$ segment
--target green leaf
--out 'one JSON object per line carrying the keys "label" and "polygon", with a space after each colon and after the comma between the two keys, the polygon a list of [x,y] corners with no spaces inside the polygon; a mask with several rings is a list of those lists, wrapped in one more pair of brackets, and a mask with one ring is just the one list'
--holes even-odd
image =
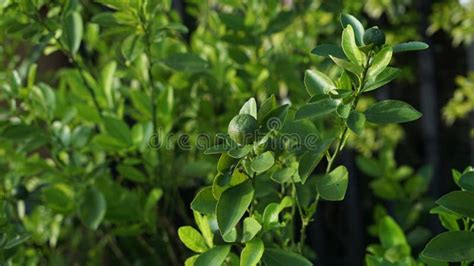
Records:
{"label": "green leaf", "polygon": [[321,116],[326,115],[336,110],[338,104],[336,100],[330,98],[326,98],[315,102],[306,104],[304,105],[298,110],[297,111],[295,115],[295,121],[303,119],[312,118]]}
{"label": "green leaf", "polygon": [[453,262],[474,261],[474,232],[460,231],[454,231],[452,232],[445,232],[440,234],[432,239],[426,246],[422,253],[423,256],[432,259],[447,262]]}
{"label": "green leaf", "polygon": [[265,231],[271,230],[279,225],[279,215],[284,208],[291,207],[293,204],[293,200],[291,197],[287,196],[282,199],[280,203],[271,203],[266,206],[264,210],[263,217],[263,227]]}
{"label": "green leaf", "polygon": [[347,25],[351,25],[353,29],[355,37],[356,42],[358,46],[362,46],[364,44],[363,41],[363,36],[365,31],[363,26],[361,22],[356,18],[353,16],[349,14],[342,13],[340,17],[340,21],[343,28],[346,29]]}
{"label": "green leaf", "polygon": [[209,247],[213,247],[213,237],[214,235],[212,231],[210,226],[208,217],[206,215],[202,215],[195,211],[193,211],[194,219],[198,227],[208,246]]}
{"label": "green leaf", "polygon": [[297,169],[294,167],[287,167],[279,169],[272,173],[271,178],[273,180],[278,183],[282,184],[290,180],[293,175],[295,174]]}
{"label": "green leaf", "polygon": [[66,212],[71,211],[74,207],[74,192],[71,187],[66,184],[62,183],[57,183],[47,187],[42,190],[42,198],[47,204],[50,208],[56,211],[62,212]]}
{"label": "green leaf", "polygon": [[286,266],[290,265],[295,266],[312,266],[312,263],[304,257],[295,253],[279,249],[273,248],[267,248],[264,253],[263,260],[267,266]]}
{"label": "green leaf", "polygon": [[300,157],[298,171],[302,183],[304,184],[321,160],[330,146],[333,141],[332,137],[331,139],[321,140],[318,141],[316,148],[307,151]]}
{"label": "green leaf", "polygon": [[157,203],[162,196],[163,194],[163,190],[159,188],[153,188],[148,194],[144,207],[144,218],[145,222],[152,226],[154,226],[156,221],[156,211]]}
{"label": "green leaf", "polygon": [[304,81],[305,87],[310,96],[313,96],[319,94],[325,94],[334,89],[336,89],[335,85],[330,78],[323,73],[319,71],[315,70],[306,70],[305,72]]}
{"label": "green leaf", "polygon": [[393,47],[393,51],[394,53],[412,51],[423,50],[428,48],[429,46],[429,45],[423,42],[413,41],[410,42],[402,43],[394,45]]}
{"label": "green leaf", "polygon": [[133,35],[128,36],[123,42],[121,46],[121,52],[123,56],[126,60],[131,62],[135,60],[144,50],[145,49],[145,45],[142,37],[136,34],[131,34]]}
{"label": "green leaf", "polygon": [[379,75],[388,65],[390,63],[392,56],[392,49],[389,45],[379,51],[375,56],[368,70],[367,75],[370,77]]}
{"label": "green leaf", "polygon": [[351,110],[351,104],[339,104],[336,109],[336,112],[338,116],[344,119],[348,118],[349,115]]}
{"label": "green leaf", "polygon": [[464,174],[463,174],[459,180],[459,186],[463,189],[472,192],[474,192],[474,172],[468,172]]}
{"label": "green leaf", "polygon": [[73,55],[76,54],[79,49],[82,37],[83,31],[83,25],[82,18],[79,12],[75,11],[68,14],[64,19],[63,27],[63,31],[65,43],[68,49]]}
{"label": "green leaf", "polygon": [[101,82],[102,88],[108,104],[109,108],[113,108],[114,107],[113,88],[113,80],[117,65],[116,61],[111,61],[106,65],[102,71],[101,76]]}
{"label": "green leaf", "polygon": [[335,64],[344,69],[359,76],[364,72],[364,68],[360,66],[345,60],[341,59],[332,56],[328,56],[334,61]]}
{"label": "green leaf", "polygon": [[247,114],[252,115],[256,120],[257,118],[257,106],[256,102],[254,98],[250,98],[242,107],[239,112],[239,114]]}
{"label": "green leaf", "polygon": [[467,204],[474,202],[474,193],[466,191],[453,191],[443,196],[435,202],[438,204],[449,210],[461,215],[474,219],[474,204]]}
{"label": "green leaf", "polygon": [[273,155],[271,151],[267,151],[257,156],[252,162],[251,166],[252,170],[258,173],[261,173],[266,171],[272,167],[274,163],[274,159]]}
{"label": "green leaf", "polygon": [[252,151],[253,147],[253,146],[249,144],[250,145],[238,146],[237,146],[232,149],[228,151],[228,155],[233,158],[238,159],[245,157],[248,154]]}
{"label": "green leaf", "polygon": [[402,123],[411,121],[421,118],[422,114],[408,104],[404,102],[396,100],[385,100],[377,103],[369,107],[365,112],[365,116],[367,121],[378,124],[395,123]]}
{"label": "green leaf", "polygon": [[341,45],[344,52],[348,59],[353,63],[357,65],[361,65],[364,63],[363,60],[363,55],[362,53],[357,46],[355,39],[354,33],[353,29],[351,25],[349,25],[343,30],[342,37],[342,41]]}
{"label": "green leaf", "polygon": [[2,251],[13,248],[24,242],[30,238],[31,236],[30,234],[24,233],[19,233],[21,234],[17,234],[12,238],[8,239],[8,241],[2,245],[1,244]]}
{"label": "green leaf", "polygon": [[121,176],[129,180],[136,182],[142,183],[147,181],[147,178],[141,171],[134,167],[130,165],[121,164],[117,166],[117,170]]}
{"label": "green leaf", "polygon": [[108,115],[103,117],[105,127],[108,134],[119,142],[124,145],[129,145],[132,143],[130,130],[128,126],[125,122],[114,117]]}
{"label": "green leaf", "polygon": [[272,94],[272,95],[265,100],[260,107],[257,113],[257,118],[259,125],[264,118],[264,117],[277,107],[277,105],[275,95]]}
{"label": "green leaf", "polygon": [[196,54],[188,53],[177,53],[169,56],[163,61],[167,66],[179,71],[190,72],[192,73],[197,72],[205,71],[208,67],[208,63]]}
{"label": "green leaf", "polygon": [[208,247],[202,235],[194,228],[190,226],[183,226],[178,229],[178,235],[180,239],[186,247],[195,252],[202,253],[208,250]]}
{"label": "green leaf", "polygon": [[205,151],[204,150],[204,154],[208,155],[213,154],[219,154],[227,152],[231,150],[231,147],[229,145],[225,144],[220,144],[213,146],[209,148]]}
{"label": "green leaf", "polygon": [[241,253],[240,264],[240,266],[256,266],[262,257],[264,252],[264,245],[262,240],[258,238],[254,238],[254,239],[246,243],[246,244]]}
{"label": "green leaf", "polygon": [[243,227],[242,242],[247,242],[254,238],[255,235],[260,231],[262,227],[259,222],[255,219],[251,217],[244,218]]}
{"label": "green leaf", "polygon": [[365,125],[366,119],[363,113],[361,113],[355,110],[352,110],[349,115],[346,123],[349,128],[350,129],[357,135],[361,135],[363,131]]}
{"label": "green leaf", "polygon": [[377,75],[375,79],[373,81],[369,81],[365,86],[362,92],[366,92],[374,90],[390,82],[396,78],[398,77],[401,72],[401,70],[396,68],[386,67],[381,73]]}
{"label": "green leaf", "polygon": [[329,55],[342,59],[347,59],[346,54],[345,56],[344,52],[341,47],[338,46],[333,44],[321,44],[312,49],[311,52],[313,54],[326,57],[329,57]]}
{"label": "green leaf", "polygon": [[214,214],[216,208],[217,202],[214,197],[212,191],[212,186],[208,186],[200,190],[195,197],[191,203],[191,209],[192,209],[203,214]]}
{"label": "green leaf", "polygon": [[397,246],[402,245],[408,245],[403,231],[395,221],[389,216],[385,216],[378,222],[378,232],[381,244],[386,249]]}
{"label": "green leaf", "polygon": [[346,168],[341,165],[336,168],[329,173],[321,177],[316,180],[316,187],[322,199],[333,201],[340,201],[344,199],[348,184],[348,172]]}
{"label": "green leaf", "polygon": [[198,259],[199,255],[194,255],[192,256],[187,258],[185,261],[184,265],[187,266],[194,266],[197,259]]}
{"label": "green leaf", "polygon": [[95,230],[98,228],[104,217],[106,212],[107,206],[105,199],[102,193],[98,189],[94,188],[88,188],[82,196],[82,200],[79,211],[79,216],[84,225],[93,230]]}
{"label": "green leaf", "polygon": [[200,255],[197,259],[194,264],[194,266],[199,266],[222,265],[224,261],[228,255],[230,251],[231,245],[221,245],[213,248]]}
{"label": "green leaf", "polygon": [[260,123],[261,127],[260,132],[262,133],[266,133],[272,130],[276,130],[277,131],[281,130],[283,126],[285,123],[289,108],[289,104],[284,104],[286,105],[281,105],[276,108],[272,110],[264,117]]}
{"label": "green leaf", "polygon": [[248,180],[240,184],[232,187],[224,191],[221,195],[218,201],[216,209],[217,223],[222,235],[229,233],[236,225],[242,217],[249,206],[253,199],[254,191],[251,181]]}

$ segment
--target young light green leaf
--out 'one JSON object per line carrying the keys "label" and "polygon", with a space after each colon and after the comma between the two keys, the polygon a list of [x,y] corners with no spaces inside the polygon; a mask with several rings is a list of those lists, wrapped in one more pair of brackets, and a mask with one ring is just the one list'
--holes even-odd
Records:
{"label": "young light green leaf", "polygon": [[363,131],[365,125],[366,119],[363,113],[361,113],[355,110],[352,110],[349,115],[346,123],[349,128],[350,129],[357,135],[361,135]]}
{"label": "young light green leaf", "polygon": [[242,217],[252,201],[253,200],[254,190],[250,180],[247,181],[227,189],[221,195],[218,201],[216,209],[216,213],[218,226],[220,230],[222,235],[229,233],[236,225]]}
{"label": "young light green leaf", "polygon": [[335,110],[337,106],[337,101],[333,99],[329,98],[327,98],[315,102],[306,104],[304,105],[296,112],[295,117],[295,121],[303,119],[312,118],[325,115],[335,111]]}
{"label": "young light green leaf", "polygon": [[386,250],[393,247],[401,245],[408,245],[403,231],[397,223],[389,216],[385,216],[379,221],[378,228],[378,232],[380,240],[382,245]]}
{"label": "young light green leaf", "polygon": [[259,222],[255,219],[251,217],[244,218],[243,227],[242,242],[247,242],[254,238],[255,235],[260,231],[262,227]]}
{"label": "young light green leaf", "polygon": [[71,211],[74,207],[74,193],[73,189],[66,184],[62,183],[57,183],[47,187],[43,189],[41,194],[43,199],[51,209],[61,212],[66,212]]}
{"label": "young light green leaf", "polygon": [[435,202],[438,204],[449,210],[461,215],[474,219],[474,204],[465,204],[467,203],[474,202],[474,193],[466,191],[453,191],[443,196]]}
{"label": "young light green leaf", "polygon": [[333,201],[339,201],[344,199],[348,184],[348,172],[346,168],[341,165],[336,168],[329,173],[321,177],[316,180],[316,187],[321,197],[326,200]]}
{"label": "young light green leaf", "polygon": [[143,39],[140,35],[134,34],[133,34],[129,36],[123,41],[121,48],[121,52],[123,56],[126,60],[131,62],[135,60],[144,50],[145,49],[145,45]]}
{"label": "young light green leaf", "polygon": [[367,121],[378,124],[395,123],[402,123],[411,121],[421,118],[422,114],[408,104],[404,102],[396,100],[385,100],[377,103],[369,107],[364,113]]}
{"label": "young light green leaf", "polygon": [[88,188],[82,196],[82,201],[80,205],[79,212],[79,216],[84,225],[93,230],[95,230],[98,228],[104,217],[106,212],[107,206],[105,199],[102,193],[98,189],[94,188]]}
{"label": "young light green leaf", "polygon": [[298,173],[303,184],[305,183],[307,179],[311,174],[319,163],[323,157],[333,141],[332,137],[331,139],[319,140],[316,147],[305,152],[301,157],[299,162]]}
{"label": "young light green leaf", "polygon": [[208,247],[202,235],[194,228],[190,226],[183,226],[178,229],[178,235],[181,241],[186,247],[195,252],[202,253],[208,250]]}
{"label": "young light green leaf", "polygon": [[107,101],[108,106],[112,109],[114,107],[113,88],[113,80],[117,65],[116,61],[111,61],[106,65],[102,71],[101,76],[101,83],[103,91]]}
{"label": "young light green leaf", "polygon": [[474,172],[472,171],[470,172],[468,172],[462,175],[459,180],[459,186],[463,189],[474,193]]}
{"label": "young light green leaf", "polygon": [[392,49],[389,45],[379,51],[375,56],[371,64],[367,74],[370,78],[372,76],[374,77],[378,75],[387,67],[391,60],[392,56]]}
{"label": "young light green leaf", "polygon": [[357,65],[362,65],[364,62],[362,53],[357,46],[355,39],[354,33],[353,29],[351,25],[347,25],[347,27],[343,30],[342,37],[342,41],[341,45],[344,52],[348,59],[353,63]]}
{"label": "young light green leaf", "polygon": [[311,50],[311,53],[317,55],[325,57],[329,57],[329,55],[342,59],[347,59],[347,58],[342,48],[336,45],[332,44],[320,44]]}
{"label": "young light green leaf", "polygon": [[240,264],[240,266],[256,266],[262,257],[262,256],[264,252],[264,245],[262,240],[258,238],[254,238],[254,239],[246,243],[245,247],[244,248],[241,253]]}
{"label": "young light green leaf", "polygon": [[217,202],[214,197],[212,191],[212,186],[208,186],[200,190],[195,197],[191,203],[191,209],[192,209],[203,214],[214,214],[216,208]]}
{"label": "young light green leaf", "polygon": [[319,71],[315,70],[306,70],[305,72],[304,81],[305,87],[310,96],[313,96],[319,94],[325,94],[334,89],[336,89],[335,85],[330,78],[323,73]]}
{"label": "young light green leaf", "polygon": [[268,151],[257,156],[252,162],[251,166],[252,170],[258,173],[261,173],[266,171],[272,167],[274,163],[274,158],[272,152]]}
{"label": "young light green leaf", "polygon": [[426,246],[422,252],[422,256],[436,260],[447,262],[465,262],[474,260],[474,250],[473,246],[474,240],[474,232],[460,231],[455,231],[451,232],[445,232],[440,234],[431,240]]}
{"label": "young light green leaf", "polygon": [[255,99],[252,97],[244,104],[240,110],[239,114],[247,114],[252,115],[256,120],[257,118],[257,105]]}
{"label": "young light green leaf", "polygon": [[346,29],[347,25],[351,25],[353,29],[355,37],[356,42],[358,46],[362,46],[364,44],[363,41],[363,36],[365,31],[363,26],[361,22],[356,18],[353,16],[349,14],[342,13],[340,17],[340,21],[343,28]]}
{"label": "young light green leaf", "polygon": [[224,261],[228,255],[230,251],[231,245],[221,245],[213,248],[200,255],[197,259],[194,264],[194,266],[203,266],[218,265],[222,265]]}
{"label": "young light green leaf", "polygon": [[79,49],[82,37],[83,31],[83,25],[82,18],[79,12],[75,11],[65,16],[63,26],[63,31],[65,43],[68,49],[73,55],[76,54]]}
{"label": "young light green leaf", "polygon": [[334,57],[330,55],[329,57],[333,60],[335,64],[344,69],[359,76],[364,72],[364,68],[351,62],[341,59]]}
{"label": "young light green leaf", "polygon": [[383,86],[398,77],[401,72],[401,70],[396,68],[386,67],[381,73],[376,76],[374,80],[367,83],[362,91],[365,92],[371,91]]}
{"label": "young light green leaf", "polygon": [[266,266],[282,266],[286,265],[305,266],[312,266],[313,264],[308,260],[304,257],[295,253],[279,249],[273,248],[267,248],[264,253],[263,260]]}
{"label": "young light green leaf", "polygon": [[423,42],[416,41],[412,41],[410,42],[402,43],[394,45],[393,48],[393,52],[395,53],[402,52],[415,51],[427,49],[429,46],[429,45]]}

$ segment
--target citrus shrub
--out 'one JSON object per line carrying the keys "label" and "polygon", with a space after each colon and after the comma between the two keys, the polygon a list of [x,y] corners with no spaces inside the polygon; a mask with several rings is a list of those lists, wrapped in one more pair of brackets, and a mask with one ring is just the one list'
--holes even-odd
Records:
{"label": "citrus shrub", "polygon": [[[420,42],[411,42],[394,45],[386,44],[383,35],[368,30],[366,35],[363,25],[354,17],[343,13],[340,18],[343,29],[341,45],[321,44],[312,50],[313,54],[330,58],[340,69],[340,77],[332,78],[317,70],[305,71],[304,83],[310,98],[306,103],[297,109],[286,104],[278,105],[274,96],[269,97],[257,108],[257,102],[252,98],[243,105],[238,115],[231,120],[227,133],[217,135],[218,144],[207,149],[205,153],[220,155],[213,183],[198,192],[191,204],[197,228],[185,226],[179,228],[178,235],[186,247],[197,253],[186,260],[186,265],[256,265],[262,262],[266,265],[312,265],[305,251],[306,228],[313,218],[320,200],[339,201],[344,199],[349,180],[349,173],[344,165],[336,166],[336,159],[345,146],[349,134],[362,134],[366,123],[380,124],[409,122],[420,118],[421,114],[407,103],[396,100],[385,100],[376,103],[361,111],[357,105],[360,96],[384,85],[396,78],[400,72],[398,68],[388,67],[393,53],[426,49],[427,45]],[[318,167],[324,158],[326,162],[325,167]],[[321,170],[320,174],[313,175],[314,170]]]}

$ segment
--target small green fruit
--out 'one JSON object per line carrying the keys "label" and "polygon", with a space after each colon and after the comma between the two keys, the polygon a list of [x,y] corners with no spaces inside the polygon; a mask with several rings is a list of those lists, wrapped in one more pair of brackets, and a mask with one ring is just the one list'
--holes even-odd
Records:
{"label": "small green fruit", "polygon": [[228,129],[228,134],[232,140],[239,144],[244,145],[253,141],[255,137],[255,132],[257,128],[257,123],[256,119],[252,116],[248,114],[239,114],[232,119],[229,124]]}
{"label": "small green fruit", "polygon": [[379,46],[385,44],[385,35],[382,30],[381,30],[376,26],[374,27],[372,27],[365,31],[363,38],[364,43],[367,45],[374,44],[372,45]]}

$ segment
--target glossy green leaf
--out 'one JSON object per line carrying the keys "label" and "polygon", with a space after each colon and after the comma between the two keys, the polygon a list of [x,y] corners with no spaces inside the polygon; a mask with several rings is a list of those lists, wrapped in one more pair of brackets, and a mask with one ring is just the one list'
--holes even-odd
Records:
{"label": "glossy green leaf", "polygon": [[107,209],[107,205],[104,197],[101,191],[95,188],[88,188],[82,196],[82,200],[79,211],[79,216],[84,225],[93,230],[97,229],[105,216],[106,211]]}
{"label": "glossy green leaf", "polygon": [[302,183],[304,184],[308,178],[314,170],[324,156],[334,139],[324,139],[326,140],[321,140],[317,143],[316,147],[305,152],[301,157],[299,163],[298,172]]}
{"label": "glossy green leaf", "polygon": [[247,114],[252,115],[256,120],[257,118],[257,106],[256,102],[254,98],[250,98],[242,107],[239,112],[239,114]]}
{"label": "glossy green leaf", "polygon": [[415,51],[427,49],[429,46],[429,45],[423,42],[416,41],[412,41],[410,42],[402,43],[394,45],[393,47],[393,51],[394,53],[411,51]]}
{"label": "glossy green leaf", "polygon": [[261,173],[266,171],[271,168],[274,164],[275,161],[273,155],[271,151],[267,151],[257,156],[252,162],[251,166],[252,170],[258,173]]}
{"label": "glossy green leaf", "polygon": [[387,67],[391,60],[392,56],[392,49],[390,46],[386,46],[386,47],[382,49],[375,55],[369,68],[367,74],[370,77],[374,77],[378,75]]}
{"label": "glossy green leaf", "polygon": [[195,197],[191,203],[191,209],[192,209],[203,214],[214,214],[216,208],[217,202],[214,197],[212,191],[212,186],[208,186],[200,190]]}
{"label": "glossy green leaf", "polygon": [[250,180],[249,180],[237,185],[232,187],[224,191],[221,195],[218,201],[216,209],[216,213],[218,226],[220,230],[223,235],[229,233],[236,225],[240,220],[249,206],[253,199],[254,191],[252,184]]}
{"label": "glossy green leaf", "polygon": [[242,242],[247,242],[254,238],[256,234],[260,231],[262,227],[259,222],[255,219],[251,217],[244,218],[243,227]]}
{"label": "glossy green leaf", "polygon": [[164,64],[174,69],[179,71],[190,72],[198,72],[206,70],[208,67],[208,62],[203,59],[197,55],[189,53],[177,53],[169,56],[164,60]]}
{"label": "glossy green leaf", "polygon": [[347,122],[347,125],[355,134],[360,135],[361,135],[365,126],[366,119],[364,114],[359,112],[355,110],[352,110],[349,115],[346,124]]}
{"label": "glossy green leaf", "polygon": [[402,123],[411,121],[421,118],[422,114],[408,104],[404,102],[396,100],[384,100],[370,106],[364,113],[367,121],[378,124],[395,123]]}
{"label": "glossy green leaf", "polygon": [[295,253],[279,249],[273,248],[267,248],[264,253],[263,260],[267,266],[286,266],[290,265],[299,266],[312,266],[313,264],[308,260],[304,257]]}
{"label": "glossy green leaf", "polygon": [[301,107],[296,113],[295,116],[295,120],[299,120],[304,119],[317,117],[321,116],[326,115],[335,111],[337,107],[338,104],[336,100],[330,98],[326,98],[315,102],[306,104]]}
{"label": "glossy green leaf", "polygon": [[445,232],[440,234],[432,239],[426,246],[422,253],[423,256],[432,259],[447,262],[451,262],[474,261],[474,232],[460,231],[454,231],[452,232]]}
{"label": "glossy green leaf", "polygon": [[356,18],[353,16],[349,14],[342,13],[340,17],[340,21],[343,28],[347,28],[347,25],[351,25],[353,29],[355,37],[356,42],[358,46],[362,46],[363,44],[363,36],[365,31],[363,26],[361,22]]}
{"label": "glossy green leaf", "polygon": [[181,241],[186,247],[195,252],[201,253],[207,251],[208,247],[202,235],[194,228],[190,226],[183,226],[178,229],[178,235]]}
{"label": "glossy green leaf", "polygon": [[231,245],[221,245],[213,248],[200,255],[196,260],[194,264],[194,266],[199,266],[222,265],[224,261],[228,255],[230,251]]}
{"label": "glossy green leaf", "polygon": [[336,88],[335,84],[332,81],[328,76],[321,72],[316,70],[306,70],[305,72],[304,81],[305,87],[310,96],[316,95],[319,94],[325,94],[332,90]]}
{"label": "glossy green leaf", "polygon": [[249,144],[250,145],[238,146],[234,147],[233,149],[229,150],[227,154],[231,157],[237,159],[243,158],[244,157],[252,151],[253,147],[253,146]]}
{"label": "glossy green leaf", "polygon": [[258,110],[257,114],[257,118],[259,125],[260,123],[266,115],[276,108],[277,106],[275,95],[272,94],[272,95],[265,100],[262,104]]}
{"label": "glossy green leaf", "polygon": [[265,133],[270,131],[272,130],[277,131],[281,130],[283,126],[285,123],[288,113],[289,107],[291,107],[287,104],[279,106],[278,107],[270,111],[262,120],[260,124],[263,127],[260,129],[261,133]]}
{"label": "glossy green leaf", "polygon": [[292,198],[288,196],[287,196],[282,199],[280,203],[271,203],[266,206],[263,215],[263,227],[265,231],[271,230],[272,229],[276,227],[278,227],[279,221],[279,215],[283,209],[287,208],[292,206],[293,202]]}
{"label": "glossy green leaf", "polygon": [[75,11],[70,13],[64,18],[63,31],[65,43],[68,49],[73,55],[76,54],[79,49],[82,37],[83,31],[83,25],[82,18],[79,12]]}
{"label": "glossy green leaf", "polygon": [[262,257],[264,252],[264,245],[262,240],[258,238],[254,238],[254,239],[246,243],[246,244],[241,253],[240,262],[240,266],[254,266],[258,264]]}
{"label": "glossy green leaf", "polygon": [[335,64],[344,69],[359,76],[364,72],[364,68],[351,62],[341,59],[332,56],[328,56],[334,61]]}
{"label": "glossy green leaf", "polygon": [[336,168],[329,173],[321,177],[316,180],[316,186],[317,190],[321,197],[323,199],[331,201],[339,201],[344,199],[348,184],[348,178],[349,178],[347,169],[341,165]]}
{"label": "glossy green leaf", "polygon": [[342,37],[342,41],[341,45],[344,52],[348,59],[353,63],[357,65],[361,65],[364,63],[363,60],[363,55],[362,53],[357,46],[353,29],[351,25],[347,25],[347,27],[343,30]]}
{"label": "glossy green leaf", "polygon": [[396,68],[386,67],[381,73],[376,76],[374,80],[367,82],[362,92],[366,92],[374,90],[381,87],[386,84],[390,82],[399,76],[401,72],[401,70]]}
{"label": "glossy green leaf", "polygon": [[115,61],[111,61],[106,65],[102,71],[101,76],[101,83],[104,95],[105,95],[107,102],[108,106],[112,109],[114,105],[113,84],[113,80],[117,66],[117,64]]}
{"label": "glossy green leaf", "polygon": [[349,115],[351,110],[351,105],[349,104],[339,104],[336,109],[336,112],[338,116],[344,119],[348,118]]}
{"label": "glossy green leaf", "polygon": [[451,211],[464,216],[474,219],[474,204],[466,204],[474,202],[474,193],[466,191],[453,191],[443,196],[435,202],[438,204]]}
{"label": "glossy green leaf", "polygon": [[117,141],[124,145],[129,145],[132,143],[130,130],[127,124],[123,121],[111,116],[104,116],[103,119],[104,123],[107,133]]}
{"label": "glossy green leaf", "polygon": [[468,172],[462,175],[459,180],[459,186],[463,189],[472,192],[474,192],[474,172],[470,171],[472,172]]}
{"label": "glossy green leaf", "polygon": [[336,45],[332,44],[320,44],[311,50],[311,53],[317,55],[327,57],[329,57],[329,55],[342,59],[347,59],[347,58],[342,48]]}

